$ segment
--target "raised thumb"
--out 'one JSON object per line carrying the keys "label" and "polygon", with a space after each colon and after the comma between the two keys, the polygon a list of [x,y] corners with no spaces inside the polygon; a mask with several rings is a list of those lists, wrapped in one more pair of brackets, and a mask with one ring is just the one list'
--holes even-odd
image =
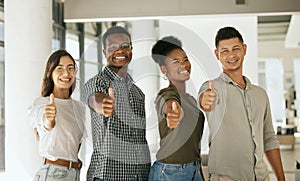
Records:
{"label": "raised thumb", "polygon": [[50,95],[50,104],[54,104],[54,94],[52,92]]}
{"label": "raised thumb", "polygon": [[209,80],[209,89],[213,90],[214,89],[214,85],[213,80]]}
{"label": "raised thumb", "polygon": [[175,101],[173,101],[171,107],[172,110],[177,110],[177,105]]}

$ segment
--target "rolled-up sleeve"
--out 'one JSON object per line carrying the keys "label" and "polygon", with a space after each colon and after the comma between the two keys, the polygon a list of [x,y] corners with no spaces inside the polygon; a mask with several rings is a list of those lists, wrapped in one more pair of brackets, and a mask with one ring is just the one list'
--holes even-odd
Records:
{"label": "rolled-up sleeve", "polygon": [[275,149],[279,149],[279,142],[275,134],[274,127],[273,127],[271,114],[269,100],[267,97],[266,112],[264,118],[264,132],[263,136],[264,144],[264,150],[265,152],[271,150]]}

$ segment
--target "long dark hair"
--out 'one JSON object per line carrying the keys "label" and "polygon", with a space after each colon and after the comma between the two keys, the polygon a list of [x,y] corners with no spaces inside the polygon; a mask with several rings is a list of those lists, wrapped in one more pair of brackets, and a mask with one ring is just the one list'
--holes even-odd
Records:
{"label": "long dark hair", "polygon": [[[52,78],[52,74],[55,68],[59,65],[60,59],[61,57],[65,56],[69,56],[73,61],[75,68],[76,66],[76,64],[74,58],[65,50],[58,50],[54,52],[53,52],[48,59],[45,70],[42,84],[41,95],[42,97],[46,97],[50,95],[53,91],[54,87],[54,83]],[[70,97],[74,90],[76,85],[76,81],[74,81],[74,82],[70,88],[69,91],[69,95]]]}

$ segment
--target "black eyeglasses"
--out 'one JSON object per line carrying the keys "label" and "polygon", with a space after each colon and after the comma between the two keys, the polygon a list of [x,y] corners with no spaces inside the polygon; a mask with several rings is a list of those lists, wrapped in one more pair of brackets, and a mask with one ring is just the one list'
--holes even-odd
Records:
{"label": "black eyeglasses", "polygon": [[131,43],[123,43],[121,44],[111,44],[106,47],[107,48],[111,51],[115,51],[119,49],[120,48],[124,49],[122,50],[127,50],[132,49]]}

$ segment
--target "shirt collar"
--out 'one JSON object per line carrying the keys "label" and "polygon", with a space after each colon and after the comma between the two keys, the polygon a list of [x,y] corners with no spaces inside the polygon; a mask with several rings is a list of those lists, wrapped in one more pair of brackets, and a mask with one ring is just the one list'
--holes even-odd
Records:
{"label": "shirt collar", "polygon": [[[229,83],[233,84],[237,86],[240,86],[232,80],[227,74],[223,73],[221,73],[219,77],[220,78],[227,83]],[[247,90],[251,88],[253,86],[250,80],[245,76],[243,76],[243,77],[246,82],[246,86],[245,90]]]}
{"label": "shirt collar", "polygon": [[[104,72],[114,81],[115,80],[122,81],[125,79],[123,78],[113,71],[107,66],[104,68]],[[128,83],[133,83],[133,80],[131,76],[127,73],[125,81]]]}

